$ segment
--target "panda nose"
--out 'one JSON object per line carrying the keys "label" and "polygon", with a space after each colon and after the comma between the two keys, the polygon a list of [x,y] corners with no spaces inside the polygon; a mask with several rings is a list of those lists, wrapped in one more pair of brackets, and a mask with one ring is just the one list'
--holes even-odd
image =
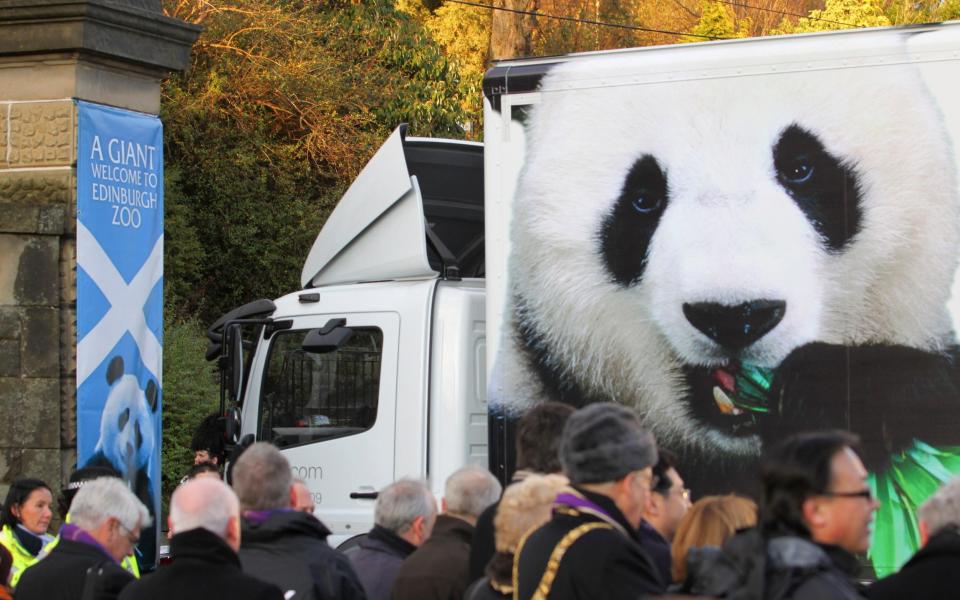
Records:
{"label": "panda nose", "polygon": [[752,344],[774,328],[783,318],[786,306],[786,301],[761,299],[732,306],[712,302],[684,303],[683,308],[684,315],[691,324],[708,337],[728,350],[740,350]]}

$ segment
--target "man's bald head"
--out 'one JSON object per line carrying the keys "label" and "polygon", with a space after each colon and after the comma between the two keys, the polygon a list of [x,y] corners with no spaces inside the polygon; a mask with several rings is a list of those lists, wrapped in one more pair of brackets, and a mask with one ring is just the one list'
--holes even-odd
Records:
{"label": "man's bald head", "polygon": [[237,550],[239,546],[239,502],[236,495],[230,487],[218,479],[208,478],[195,478],[187,481],[176,489],[171,499],[169,521],[170,533],[174,535],[198,528],[203,528],[215,534]]}

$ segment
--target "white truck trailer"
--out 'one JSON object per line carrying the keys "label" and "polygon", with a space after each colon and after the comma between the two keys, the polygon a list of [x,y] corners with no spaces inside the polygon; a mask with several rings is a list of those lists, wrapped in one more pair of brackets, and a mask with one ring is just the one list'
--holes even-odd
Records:
{"label": "white truck trailer", "polygon": [[526,408],[549,398],[575,404],[610,400],[634,407],[663,444],[681,454],[685,478],[695,492],[749,489],[764,442],[802,429],[840,427],[860,433],[875,495],[884,500],[870,557],[880,574],[898,566],[918,544],[912,509],[942,481],[960,470],[955,281],[960,250],[960,196],[956,147],[960,137],[960,24],[941,24],[649,48],[500,62],[485,76],[484,144],[407,137],[403,126],[394,131],[343,197],[315,241],[304,264],[301,289],[273,301],[259,300],[225,315],[211,330],[211,358],[220,357],[227,408],[236,414],[230,432],[279,445],[315,495],[318,513],[341,540],[370,528],[375,491],[401,476],[427,477],[438,494],[448,473],[467,462],[487,463],[502,478],[511,470],[511,425]]}

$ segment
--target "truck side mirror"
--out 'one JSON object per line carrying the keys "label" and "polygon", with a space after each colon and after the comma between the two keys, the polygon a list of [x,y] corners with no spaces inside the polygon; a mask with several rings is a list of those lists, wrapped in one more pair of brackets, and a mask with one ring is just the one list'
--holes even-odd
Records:
{"label": "truck side mirror", "polygon": [[305,337],[301,347],[305,352],[312,353],[327,353],[334,352],[351,339],[354,333],[352,329],[346,327],[346,319],[330,319],[322,328],[309,331]]}
{"label": "truck side mirror", "polygon": [[244,370],[243,347],[243,343],[241,329],[240,325],[228,326],[227,334],[229,346],[230,364],[230,373],[231,379],[230,391],[234,399],[238,404],[241,400],[242,387],[244,379],[243,368]]}

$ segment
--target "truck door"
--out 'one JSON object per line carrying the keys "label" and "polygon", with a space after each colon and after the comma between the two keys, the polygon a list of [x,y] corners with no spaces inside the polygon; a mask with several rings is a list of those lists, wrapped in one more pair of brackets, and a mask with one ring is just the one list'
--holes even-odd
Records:
{"label": "truck door", "polygon": [[[257,428],[257,440],[270,441],[280,447],[290,462],[294,478],[302,478],[313,495],[317,515],[338,537],[366,531],[372,527],[372,507],[376,491],[393,481],[393,468],[399,317],[396,313],[365,313],[358,315],[321,315],[298,318],[293,329],[273,334],[262,381]],[[311,329],[322,328],[332,318],[345,318],[354,335],[333,351],[321,353],[304,350],[303,341]]]}

